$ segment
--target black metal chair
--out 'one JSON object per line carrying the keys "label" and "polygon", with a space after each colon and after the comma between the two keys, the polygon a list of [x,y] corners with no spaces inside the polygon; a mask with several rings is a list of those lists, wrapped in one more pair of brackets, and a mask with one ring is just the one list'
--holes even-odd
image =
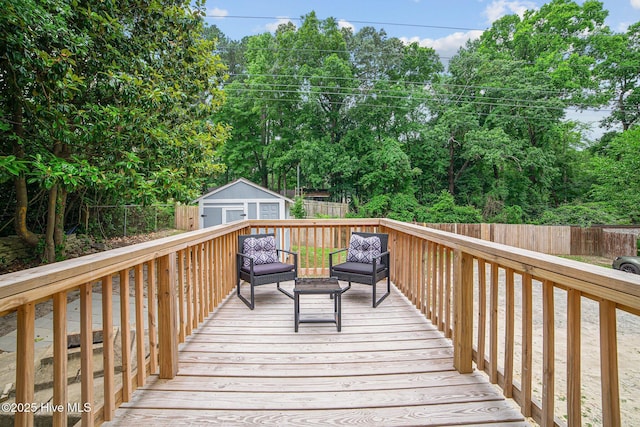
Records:
{"label": "black metal chair", "polygon": [[[330,276],[350,283],[344,290],[350,289],[352,281],[353,282],[372,286],[372,305],[375,309],[390,293],[390,254],[388,250],[388,234],[375,233],[353,232],[349,247],[330,253],[329,260]],[[377,283],[386,277],[386,292],[379,298],[377,298]],[[334,256],[345,251],[348,252],[346,262],[334,265]],[[362,239],[365,239],[364,246],[364,251],[359,253],[358,244],[362,243]],[[379,248],[374,248],[370,247],[371,243],[377,245],[375,239],[371,240],[371,238],[375,238],[379,239]]]}
{"label": "black metal chair", "polygon": [[[275,245],[275,234],[255,234],[251,235],[242,235],[238,237],[238,250],[236,258],[237,282],[237,295],[252,311],[255,306],[255,287],[276,282],[278,290],[293,299],[293,295],[280,287],[280,282],[294,280],[297,276],[297,254],[283,249],[277,249]],[[244,279],[250,286],[250,299],[245,298],[241,293],[241,283]],[[293,256],[293,264],[280,262],[282,252]]]}

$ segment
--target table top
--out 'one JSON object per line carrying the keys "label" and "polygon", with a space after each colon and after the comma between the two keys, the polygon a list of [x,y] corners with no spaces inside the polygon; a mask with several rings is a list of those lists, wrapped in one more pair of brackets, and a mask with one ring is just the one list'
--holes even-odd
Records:
{"label": "table top", "polygon": [[338,279],[334,277],[330,278],[300,278],[296,279],[295,283],[294,292],[304,292],[311,293],[316,292],[320,293],[335,292],[341,291],[342,289],[339,284]]}

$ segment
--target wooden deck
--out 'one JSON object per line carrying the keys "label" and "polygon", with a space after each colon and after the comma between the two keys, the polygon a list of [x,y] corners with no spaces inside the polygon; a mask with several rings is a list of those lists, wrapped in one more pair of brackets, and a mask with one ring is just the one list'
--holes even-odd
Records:
{"label": "wooden deck", "polygon": [[[294,332],[293,301],[275,290],[275,285],[257,287],[256,309],[252,312],[233,294],[179,349],[179,375],[174,380],[163,380],[153,377],[116,411],[116,419],[104,425],[278,425],[351,425],[374,426],[419,425],[478,425],[529,426],[514,404],[505,399],[500,390],[481,373],[460,375],[452,367],[452,345],[396,290],[377,308],[371,308],[370,287],[357,285],[343,295],[342,332],[338,333],[334,324],[301,324],[299,332]],[[315,295],[302,298],[302,315],[333,308],[328,297]]]}

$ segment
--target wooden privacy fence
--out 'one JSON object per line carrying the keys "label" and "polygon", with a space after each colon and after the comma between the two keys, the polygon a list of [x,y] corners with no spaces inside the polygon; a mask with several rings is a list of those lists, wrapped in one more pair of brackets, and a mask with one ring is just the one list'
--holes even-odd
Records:
{"label": "wooden privacy fence", "polygon": [[[386,219],[355,219],[351,220],[249,220],[199,230],[32,269],[0,276],[0,315],[17,312],[17,350],[15,403],[25,410],[15,413],[15,425],[32,425],[34,415],[28,404],[34,402],[35,304],[53,300],[54,364],[52,405],[64,409],[70,403],[67,388],[67,292],[80,290],[81,390],[82,424],[88,426],[112,419],[116,406],[131,399],[133,390],[142,386],[151,374],[170,379],[178,373],[177,348],[235,287],[235,257],[238,235],[261,231],[275,232],[280,245],[299,251],[299,276],[328,275],[328,255],[333,248],[345,246],[354,230],[389,233],[392,281],[420,312],[453,341],[455,369],[466,374],[476,366],[520,406],[523,414],[546,426],[582,424],[583,408],[595,396],[584,392],[587,383],[596,382],[601,398],[596,410],[598,420],[589,423],[611,426],[630,425],[639,416],[620,409],[623,401],[635,408],[640,406],[635,388],[621,390],[618,355],[637,353],[637,340],[620,339],[617,320],[621,313],[636,320],[640,314],[640,277],[626,273],[465,236]],[[96,286],[101,295],[102,326],[106,332],[102,359],[104,382],[95,382],[92,349],[93,317],[91,299]],[[114,356],[112,320],[119,316],[121,325],[122,355]],[[131,318],[128,310],[114,310],[112,292],[117,279],[120,307],[134,306]],[[54,412],[53,425],[65,425],[65,411]],[[595,307],[596,328],[584,313],[587,307]],[[598,369],[585,371],[583,361],[595,359]],[[121,368],[121,386],[114,381],[117,362]],[[636,372],[623,372],[631,385]]]}
{"label": "wooden privacy fence", "polygon": [[430,224],[422,224],[427,227],[507,245],[553,255],[577,255],[600,256],[612,258],[617,256],[637,254],[637,235],[640,229],[609,229],[602,227],[549,226],[525,224],[491,224],[487,223],[469,224]]}
{"label": "wooden privacy fence", "polygon": [[199,206],[194,206],[182,205],[176,204],[175,209],[175,228],[179,230],[190,231],[199,229],[199,214],[200,216]]}
{"label": "wooden privacy fence", "polygon": [[318,215],[323,215],[336,218],[344,218],[348,212],[348,204],[346,203],[329,202],[310,200],[305,200],[303,201],[307,219],[308,218],[312,218]]}

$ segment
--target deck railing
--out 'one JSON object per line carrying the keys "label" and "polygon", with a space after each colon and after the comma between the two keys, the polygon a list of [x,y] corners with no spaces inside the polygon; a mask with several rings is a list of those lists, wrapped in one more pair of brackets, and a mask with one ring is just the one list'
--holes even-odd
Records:
{"label": "deck railing", "polygon": [[[522,408],[522,413],[545,426],[582,424],[584,403],[581,360],[599,358],[601,399],[598,423],[607,426],[621,425],[617,317],[622,313],[637,320],[640,310],[640,277],[625,273],[387,219],[354,219],[350,220],[249,220],[187,233],[20,272],[0,276],[0,315],[17,311],[17,334],[14,407],[16,425],[32,425],[34,414],[34,375],[35,306],[43,301],[53,301],[53,399],[51,405],[54,425],[66,425],[68,404],[82,409],[82,424],[89,426],[112,418],[119,403],[129,401],[135,389],[144,384],[149,374],[171,379],[178,372],[177,347],[235,288],[235,257],[238,235],[259,231],[275,232],[280,245],[299,253],[300,276],[328,275],[328,254],[334,249],[344,247],[353,231],[388,232],[391,255],[391,278],[400,291],[454,342],[454,366],[462,373],[480,369]],[[70,402],[67,384],[67,296],[79,291],[81,319],[81,402]],[[94,382],[92,292],[100,290],[104,337],[102,350],[103,382]],[[581,339],[587,323],[582,314],[586,306],[596,304],[600,328],[594,342]],[[120,357],[115,357],[113,324],[114,316],[120,319]],[[112,289],[119,291],[119,307],[134,307],[114,313]],[[114,364],[120,363],[121,381],[116,385]],[[559,337],[565,335],[567,341],[559,346]],[[556,385],[566,383],[561,393]],[[599,353],[590,351],[593,344]]]}

